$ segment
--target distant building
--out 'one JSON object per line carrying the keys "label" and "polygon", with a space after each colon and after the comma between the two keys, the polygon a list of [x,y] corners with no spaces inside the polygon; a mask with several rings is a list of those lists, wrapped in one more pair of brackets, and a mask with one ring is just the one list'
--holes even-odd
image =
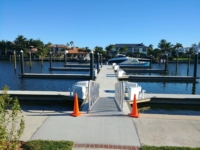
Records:
{"label": "distant building", "polygon": [[58,56],[64,55],[64,54],[67,49],[67,53],[68,57],[79,58],[86,57],[88,53],[88,52],[83,51],[82,48],[72,47],[71,48],[63,44],[54,44],[49,46],[50,50],[51,51],[53,55],[58,55],[56,56],[60,55]]}
{"label": "distant building", "polygon": [[142,44],[115,44],[115,48],[113,48],[114,51],[119,50],[121,47],[126,46],[127,48],[127,53],[134,53],[139,52],[140,53],[147,54],[147,46],[145,46],[145,45],[141,43]]}
{"label": "distant building", "polygon": [[53,44],[49,46],[50,50],[52,53],[53,54],[57,55],[61,55],[65,53],[65,49],[66,51],[69,47],[63,44]]}

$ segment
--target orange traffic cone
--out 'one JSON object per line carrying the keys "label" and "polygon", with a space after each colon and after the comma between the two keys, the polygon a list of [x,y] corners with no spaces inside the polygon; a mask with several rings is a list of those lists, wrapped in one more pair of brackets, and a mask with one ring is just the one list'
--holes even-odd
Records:
{"label": "orange traffic cone", "polygon": [[132,112],[128,115],[131,117],[133,117],[138,118],[140,114],[138,114],[137,104],[136,99],[136,94],[134,94],[133,104],[132,107]]}
{"label": "orange traffic cone", "polygon": [[74,112],[70,115],[76,117],[82,114],[79,112],[78,96],[77,93],[74,95]]}

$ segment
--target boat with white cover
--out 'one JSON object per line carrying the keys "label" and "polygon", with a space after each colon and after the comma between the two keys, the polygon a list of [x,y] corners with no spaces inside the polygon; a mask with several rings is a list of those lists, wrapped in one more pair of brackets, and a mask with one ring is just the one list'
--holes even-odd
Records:
{"label": "boat with white cover", "polygon": [[118,64],[118,66],[124,67],[129,66],[149,66],[150,63],[148,62],[140,61],[136,58],[128,58],[128,59]]}
{"label": "boat with white cover", "polygon": [[118,54],[117,56],[108,60],[108,63],[119,63],[125,61],[129,59],[129,57],[127,57],[127,56],[122,54]]}

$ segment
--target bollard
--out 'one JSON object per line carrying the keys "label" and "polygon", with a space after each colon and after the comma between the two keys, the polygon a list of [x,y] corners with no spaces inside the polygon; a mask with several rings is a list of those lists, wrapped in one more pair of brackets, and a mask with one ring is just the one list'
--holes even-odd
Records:
{"label": "bollard", "polygon": [[198,61],[198,51],[195,55],[194,69],[194,73],[193,77],[197,78],[195,77],[197,77],[197,73]]}
{"label": "bollard", "polygon": [[165,65],[165,73],[168,69],[168,55],[166,53]]}
{"label": "bollard", "polygon": [[30,70],[32,65],[31,58],[31,51],[29,54],[29,62]]}
{"label": "bollard", "polygon": [[50,60],[50,70],[52,67],[52,53],[50,51],[50,56],[49,54]]}
{"label": "bollard", "polygon": [[152,55],[150,55],[150,68],[152,68]]}
{"label": "bollard", "polygon": [[14,50],[14,69],[16,72],[16,52]]}
{"label": "bollard", "polygon": [[93,51],[91,51],[90,54],[90,79],[93,80],[94,78],[94,58]]}
{"label": "bollard", "polygon": [[21,49],[20,53],[21,57],[21,74],[24,74],[24,62],[23,55],[23,51]]}
{"label": "bollard", "polygon": [[97,71],[98,73],[100,69],[99,68],[99,53],[97,53]]}

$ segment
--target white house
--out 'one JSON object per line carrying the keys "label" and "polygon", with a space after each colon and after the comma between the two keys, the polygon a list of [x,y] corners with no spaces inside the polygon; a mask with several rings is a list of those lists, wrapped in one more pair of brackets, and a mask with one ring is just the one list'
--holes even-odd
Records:
{"label": "white house", "polygon": [[128,50],[127,49],[127,54],[129,52],[134,53],[139,52],[140,53],[147,54],[147,46],[145,46],[145,45],[141,43],[142,44],[115,44],[115,48],[113,48],[113,51],[119,50],[121,47],[126,46]]}

